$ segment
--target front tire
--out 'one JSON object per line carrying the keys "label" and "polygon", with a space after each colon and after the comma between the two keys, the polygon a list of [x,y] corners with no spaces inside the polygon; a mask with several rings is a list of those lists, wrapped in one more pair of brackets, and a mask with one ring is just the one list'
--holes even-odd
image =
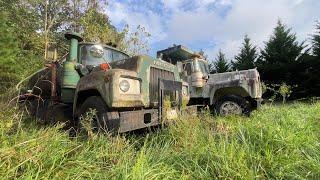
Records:
{"label": "front tire", "polygon": [[102,131],[107,132],[108,130],[107,124],[108,120],[107,114],[108,110],[107,106],[102,98],[98,96],[90,96],[92,97],[88,97],[81,106],[79,112],[79,116],[77,116],[82,118],[79,118],[78,126],[80,126],[81,127],[83,122],[81,122],[81,120],[84,121],[87,117],[88,113],[95,111],[95,112],[96,113],[92,114],[91,127],[93,131],[94,132],[98,132]]}
{"label": "front tire", "polygon": [[236,115],[242,115],[249,116],[250,114],[250,110],[249,105],[246,101],[245,98],[239,96],[233,95],[228,95],[223,97],[219,100],[218,100],[214,107],[215,112],[219,115],[223,116]]}

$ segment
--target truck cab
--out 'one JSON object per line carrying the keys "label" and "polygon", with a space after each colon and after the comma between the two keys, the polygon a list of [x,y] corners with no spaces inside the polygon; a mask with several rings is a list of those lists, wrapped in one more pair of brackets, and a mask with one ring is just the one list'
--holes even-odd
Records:
{"label": "truck cab", "polygon": [[[42,119],[55,118],[63,108],[61,107],[67,107],[72,109],[72,118],[70,118],[74,127],[80,127],[82,118],[91,110],[96,110],[92,126],[97,130],[111,131],[120,133],[148,127],[158,125],[165,119],[173,119],[178,115],[183,99],[189,98],[188,92],[188,84],[184,83],[181,78],[177,67],[170,63],[146,55],[142,55],[131,57],[127,54],[115,48],[103,44],[82,42],[82,38],[76,33],[68,33],[64,36],[71,42],[67,58],[61,62],[52,62],[43,70],[33,76],[29,82],[29,94],[27,94],[27,99],[32,100],[29,95],[34,95],[49,103],[43,103],[40,105],[35,105],[37,113],[41,111],[40,116]],[[169,106],[165,112],[164,105],[167,100]],[[32,99],[39,102],[39,99]],[[53,116],[48,118],[48,114]]]}
{"label": "truck cab", "polygon": [[258,71],[254,69],[242,71],[236,71],[223,73],[211,74],[210,75],[208,61],[203,56],[181,45],[177,45],[157,52],[158,57],[177,66],[179,70],[181,78],[188,82],[190,86],[189,88],[190,98],[189,105],[205,106],[209,106],[212,111],[221,115],[239,114],[249,115],[251,111],[257,108],[261,101],[262,92],[260,78]]}
{"label": "truck cab", "polygon": [[200,88],[205,86],[208,79],[208,75],[210,74],[209,69],[208,63],[206,60],[199,58],[194,57],[196,58],[192,59],[189,59],[185,61],[182,62],[180,66],[182,65],[182,78],[187,80],[186,81],[193,87],[198,87]]}

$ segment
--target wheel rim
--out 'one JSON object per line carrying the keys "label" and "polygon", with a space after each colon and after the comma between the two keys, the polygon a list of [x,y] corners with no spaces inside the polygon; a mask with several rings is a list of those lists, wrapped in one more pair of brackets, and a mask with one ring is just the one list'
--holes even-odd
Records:
{"label": "wheel rim", "polygon": [[225,103],[224,101],[220,107],[220,114],[223,115],[241,115],[242,113],[242,109],[240,105],[235,102],[231,101],[225,101]]}

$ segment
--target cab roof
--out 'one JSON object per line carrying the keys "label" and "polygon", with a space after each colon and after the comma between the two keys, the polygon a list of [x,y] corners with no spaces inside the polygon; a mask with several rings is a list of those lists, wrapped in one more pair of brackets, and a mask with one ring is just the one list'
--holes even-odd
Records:
{"label": "cab roof", "polygon": [[173,46],[163,50],[157,51],[157,57],[160,58],[165,61],[175,64],[179,61],[183,61],[197,57],[199,58],[203,58],[202,55],[199,54],[193,51],[182,45],[175,45]]}

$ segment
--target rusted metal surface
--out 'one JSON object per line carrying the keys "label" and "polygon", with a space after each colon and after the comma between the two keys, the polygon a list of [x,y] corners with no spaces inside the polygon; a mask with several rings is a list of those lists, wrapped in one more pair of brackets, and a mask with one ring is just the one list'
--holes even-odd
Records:
{"label": "rusted metal surface", "polygon": [[[150,99],[150,103],[156,107],[157,106],[159,102],[158,103],[159,96],[157,92],[159,88],[159,81],[160,79],[169,80],[173,81],[174,80],[174,76],[173,72],[168,71],[161,69],[159,69],[152,67],[150,69],[150,80],[149,85]],[[170,94],[170,92],[166,94],[170,96],[172,96],[172,91]]]}
{"label": "rusted metal surface", "polygon": [[154,126],[160,124],[160,122],[158,116],[158,110],[156,109],[150,109],[148,110],[128,111],[124,112],[120,112],[120,126],[119,131],[120,133],[134,130],[149,127]]}
{"label": "rusted metal surface", "polygon": [[[159,113],[162,109],[162,103],[168,94],[174,110],[181,106],[182,100],[182,85],[180,76],[177,67],[170,63],[144,55],[137,56],[130,58],[127,54],[123,53],[123,59],[118,58],[116,62],[112,62],[113,58],[107,60],[110,64],[112,68],[105,70],[99,69],[101,62],[105,63],[105,56],[95,57],[95,53],[88,56],[89,51],[84,51],[85,46],[96,46],[101,44],[85,43],[77,43],[82,40],[76,33],[67,33],[66,38],[70,40],[70,47],[68,56],[61,67],[58,63],[51,63],[46,70],[36,75],[33,87],[39,84],[39,80],[47,83],[42,87],[37,87],[39,96],[43,97],[47,100],[61,101],[61,103],[66,104],[73,109],[73,115],[77,117],[77,111],[89,96],[99,96],[103,99],[108,110],[107,114],[110,127],[118,127],[119,132],[124,132],[160,124]],[[88,73],[83,73],[77,68],[80,63],[88,70]],[[121,54],[119,50],[106,46],[102,47],[113,51],[111,56],[114,57],[114,52]],[[99,58],[104,61],[97,61],[91,62],[94,58]],[[57,110],[64,109],[59,107]],[[184,95],[189,98],[188,94]],[[45,97],[43,93],[47,93]],[[53,105],[50,101],[50,105]]]}
{"label": "rusted metal surface", "polygon": [[211,89],[211,91],[215,91],[220,88],[229,87],[240,87],[247,91],[248,95],[253,98],[261,98],[262,94],[261,85],[259,74],[257,70],[255,69],[252,69],[248,70],[238,71],[223,73],[213,74],[209,75],[209,79],[207,83],[210,87],[215,89]]}
{"label": "rusted metal surface", "polygon": [[[159,108],[158,106],[159,112],[159,119],[163,120],[165,116],[166,117],[167,117],[167,114],[163,114],[170,112],[163,112],[165,98],[167,97],[171,97],[170,98],[171,105],[174,110],[181,110],[182,100],[182,82],[175,81],[162,79],[160,79],[158,80],[159,86],[158,84],[159,98]],[[174,92],[174,96],[172,96],[172,92]]]}
{"label": "rusted metal surface", "polygon": [[139,69],[139,64],[140,64],[138,56],[134,56],[136,57],[132,57],[130,60],[124,59],[126,60],[123,60],[112,62],[109,64],[115,69],[124,69],[133,71],[137,72]]}
{"label": "rusted metal surface", "polygon": [[53,101],[57,101],[58,100],[57,91],[57,67],[55,63],[51,63],[51,83],[52,81],[51,90],[51,98]]}
{"label": "rusted metal surface", "polygon": [[183,46],[179,45],[162,50],[157,52],[158,56],[166,61],[171,62],[182,68],[181,70],[182,78],[188,82],[190,86],[190,98],[193,100],[204,99],[212,105],[217,101],[217,99],[224,95],[232,94],[241,96],[244,98],[250,98],[256,102],[260,101],[262,93],[260,78],[258,71],[255,69],[246,70],[242,71],[236,71],[224,73],[210,74],[208,68],[208,63],[202,56],[198,56],[198,54]]}

